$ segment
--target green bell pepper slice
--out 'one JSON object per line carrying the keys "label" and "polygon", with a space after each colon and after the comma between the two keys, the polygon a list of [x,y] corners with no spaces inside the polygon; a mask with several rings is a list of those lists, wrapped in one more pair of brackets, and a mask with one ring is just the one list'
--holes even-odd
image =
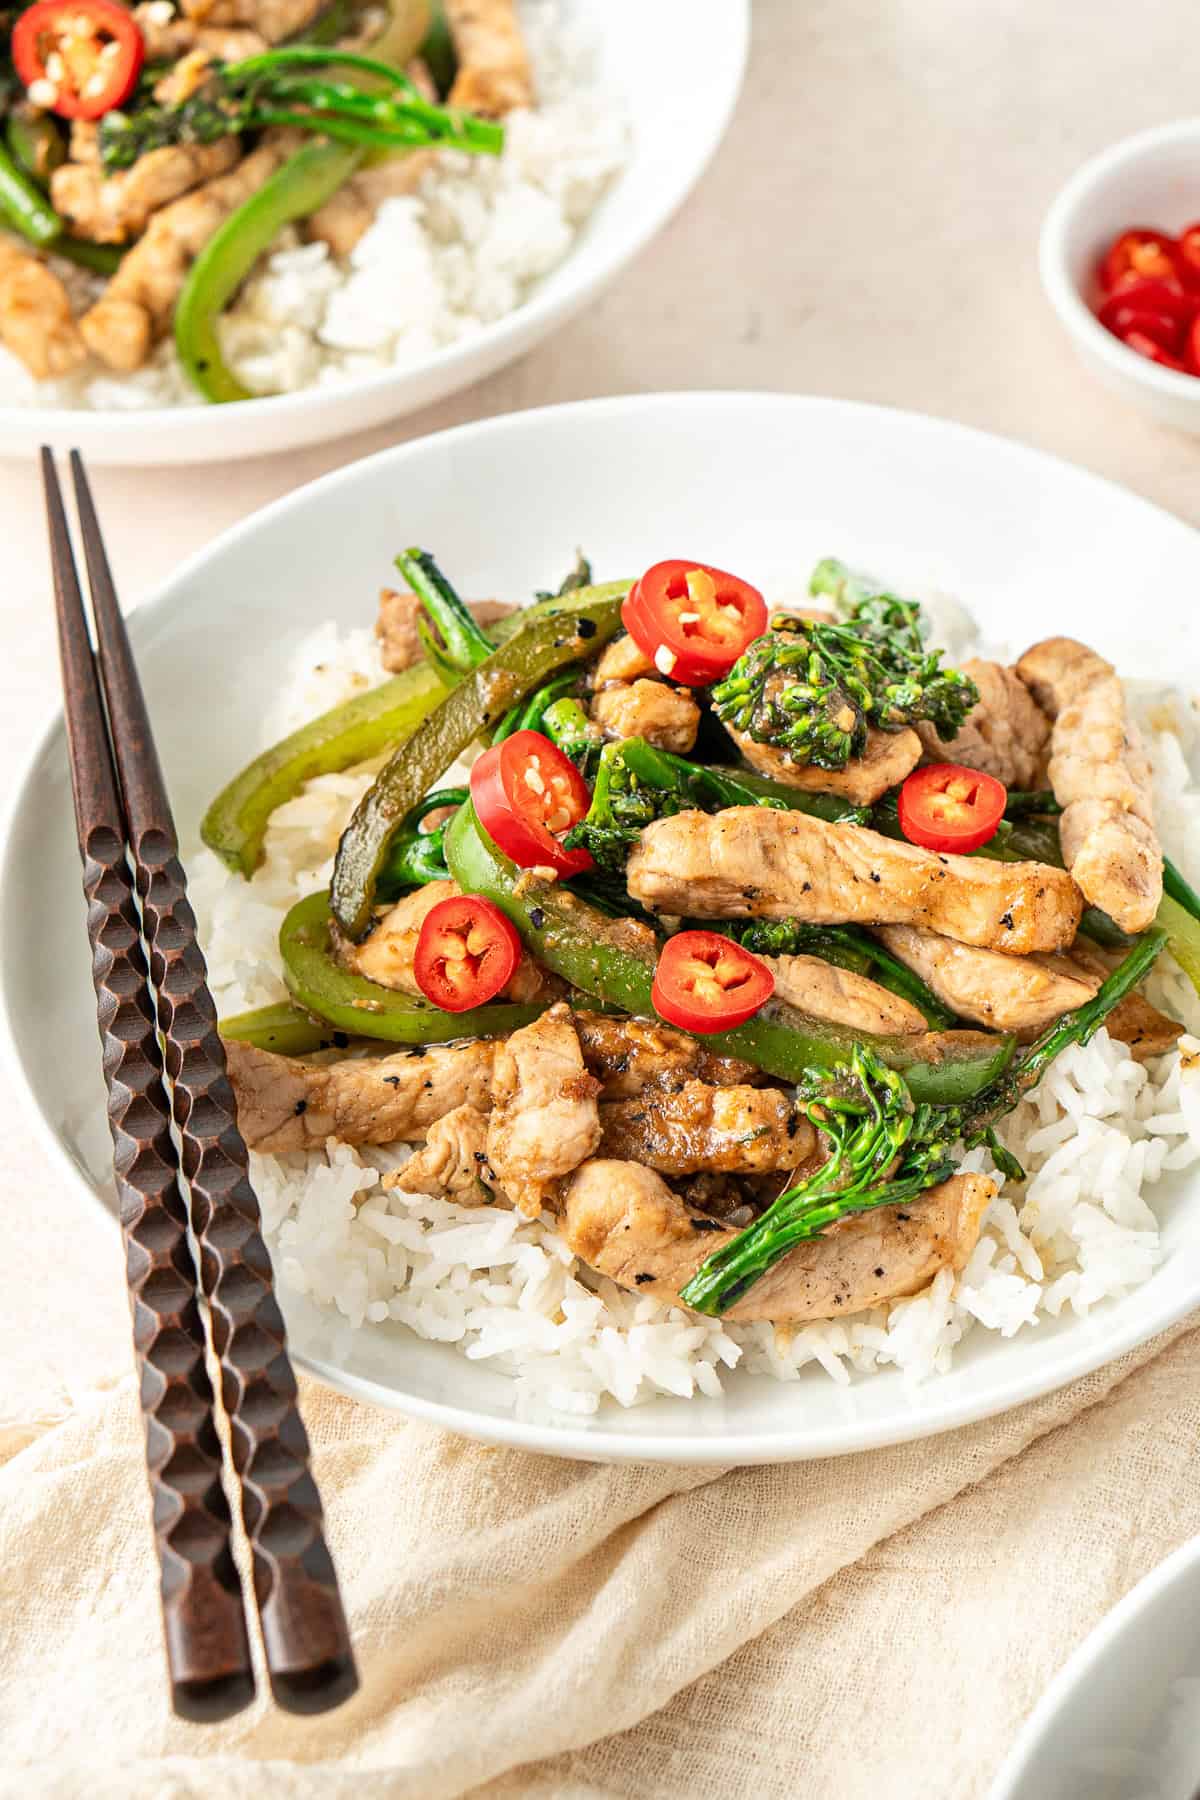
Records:
{"label": "green bell pepper slice", "polygon": [[[472,805],[463,805],[446,829],[446,863],[463,891],[487,897],[507,915],[536,959],[579,989],[634,1016],[657,1017],[650,997],[657,952],[632,945],[622,921],[606,917],[559,884],[533,878],[503,855],[481,827]],[[744,1059],[783,1080],[796,1081],[814,1068],[831,1069],[848,1063],[856,1046],[866,1047],[903,1075],[915,1102],[954,1103],[971,1098],[1003,1073],[1014,1053],[1015,1039],[973,1032],[946,1032],[907,1038],[866,1035],[820,1021],[773,999],[751,1020],[735,1029],[704,1036],[701,1041],[716,1053]]]}
{"label": "green bell pepper slice", "polygon": [[266,182],[223,222],[192,265],[175,308],[175,337],[180,360],[193,385],[209,402],[220,403],[254,398],[224,361],[216,330],[220,315],[259,257],[267,250],[284,226],[317,210],[353,173],[365,153],[360,145],[318,139],[307,143],[279,166]]}
{"label": "green bell pepper slice", "polygon": [[271,814],[313,777],[340,771],[373,758],[398,741],[408,736],[445,695],[445,688],[427,663],[419,663],[365,693],[359,694],[309,722],[249,763],[212,801],[201,823],[201,839],[234,871],[249,879],[261,859],[264,837]]}
{"label": "green bell pepper slice", "polygon": [[333,913],[348,936],[356,942],[366,931],[391,840],[412,808],[474,740],[503,718],[513,705],[561,666],[593,654],[619,630],[621,605],[630,584],[623,580],[579,590],[526,611],[523,628],[469,672],[391,757],[355,810],[339,844],[330,891]]}
{"label": "green bell pepper slice", "polygon": [[318,892],[297,903],[282,922],[279,940],[284,980],[297,1005],[348,1035],[401,1043],[422,1044],[468,1038],[506,1035],[533,1021],[546,1009],[542,1006],[500,1002],[458,1013],[447,1012],[411,995],[375,984],[342,968],[333,957],[328,893]]}
{"label": "green bell pepper slice", "polygon": [[330,1048],[347,1048],[350,1040],[349,1035],[290,1002],[280,1002],[218,1020],[218,1030],[224,1039],[247,1043],[264,1050],[290,1057],[299,1057]]}

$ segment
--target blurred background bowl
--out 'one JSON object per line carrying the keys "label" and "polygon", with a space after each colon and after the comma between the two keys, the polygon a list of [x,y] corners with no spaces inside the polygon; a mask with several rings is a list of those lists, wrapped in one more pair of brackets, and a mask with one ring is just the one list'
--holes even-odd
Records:
{"label": "blurred background bowl", "polygon": [[1150,226],[1174,235],[1200,217],[1200,119],[1188,119],[1160,126],[1122,140],[1085,163],[1065,185],[1047,212],[1040,239],[1040,272],[1045,291],[1083,362],[1103,383],[1160,422],[1200,436],[1200,378],[1158,366],[1127,347],[1101,325],[1091,307],[1098,297],[1095,268],[1114,237],[1133,227]]}

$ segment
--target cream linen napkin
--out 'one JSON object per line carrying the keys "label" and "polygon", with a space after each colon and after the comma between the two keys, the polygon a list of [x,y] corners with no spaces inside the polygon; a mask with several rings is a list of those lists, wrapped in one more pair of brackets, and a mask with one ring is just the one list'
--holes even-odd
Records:
{"label": "cream linen napkin", "polygon": [[509,1796],[820,1797],[824,1800],[966,1800],[982,1794],[1030,1704],[1069,1650],[1124,1590],[1199,1526],[1200,1333],[1192,1321],[1071,1389],[974,1428],[877,1454],[760,1470],[608,1468],[489,1449],[305,1386],[304,1403],[360,1660],[364,1689],[352,1704],[322,1721],[291,1720],[263,1703],[221,1729],[181,1725],[167,1715],[136,1406],[130,1380],[87,1394],[62,1417],[10,1431],[0,1479],[0,1738],[4,1795],[185,1796]]}

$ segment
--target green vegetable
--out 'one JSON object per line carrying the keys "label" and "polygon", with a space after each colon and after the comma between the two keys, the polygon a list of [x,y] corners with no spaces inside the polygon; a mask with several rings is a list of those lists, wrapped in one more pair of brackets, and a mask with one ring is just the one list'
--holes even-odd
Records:
{"label": "green vegetable", "polygon": [[316,775],[336,772],[371,759],[410,734],[444,697],[446,691],[427,663],[407,669],[369,692],[359,694],[299,728],[284,740],[265,751],[235,777],[210,804],[201,825],[201,838],[232,869],[249,879],[261,859],[263,841],[270,815]]}
{"label": "green vegetable", "polygon": [[285,225],[316,211],[342,184],[361,160],[361,152],[353,147],[319,140],[306,144],[282,164],[257,191],[225,220],[192,264],[175,308],[175,338],[180,359],[195,388],[211,402],[222,403],[253,397],[225,363],[217,332],[218,318],[248,273]]}
{"label": "green vegetable", "polygon": [[[445,842],[447,865],[463,891],[486,896],[512,920],[534,957],[575,988],[629,1014],[655,1018],[651,992],[657,948],[631,943],[627,920],[611,920],[559,884],[534,879],[505,858],[480,826],[472,804],[462,807],[448,826]],[[856,1045],[867,1044],[882,1061],[904,1073],[916,1097],[929,1100],[965,1100],[998,1077],[1012,1056],[1014,1040],[970,1032],[924,1037],[872,1037],[829,1025],[773,999],[753,1019],[733,1030],[703,1037],[704,1044],[716,1052],[745,1059],[781,1079],[797,1081],[814,1068],[830,1069],[848,1064]]]}
{"label": "green vegetable", "polygon": [[[979,697],[975,684],[956,670],[941,668],[941,652],[927,650],[920,634],[920,606],[886,593],[870,591],[847,575],[844,584],[854,596],[846,622],[834,625],[777,613],[766,633],[752,643],[727,676],[711,690],[714,710],[724,723],[802,763],[837,771],[866,748],[868,726],[894,731],[920,721],[932,721],[942,739],[952,738]],[[823,570],[841,565],[819,564],[815,583]]]}
{"label": "green vegetable", "polygon": [[[495,646],[440,569],[431,554],[418,548],[411,548],[395,557],[395,565],[421,603],[422,613],[418,620],[418,632],[427,655],[448,685],[455,676],[469,672],[491,654]],[[431,634],[431,626],[437,631],[437,639]]]}
{"label": "green vegetable", "polygon": [[954,1173],[956,1144],[989,1141],[1019,1178],[1020,1168],[990,1137],[996,1122],[1016,1105],[1069,1043],[1086,1043],[1118,1002],[1142,980],[1166,942],[1165,932],[1149,932],[1088,1003],[1060,1019],[991,1087],[963,1105],[914,1105],[910,1088],[869,1049],[856,1049],[849,1063],[849,1078],[816,1070],[799,1084],[809,1118],[826,1136],[830,1156],[812,1176],[786,1191],[754,1222],[710,1257],[680,1291],[680,1299],[695,1310],[712,1316],[723,1314],[769,1269],[798,1244],[818,1236],[839,1220],[883,1205],[904,1205]]}
{"label": "green vegetable", "polygon": [[469,796],[469,790],[463,786],[432,791],[407,816],[391,845],[380,878],[378,892],[381,900],[393,899],[406,889],[427,885],[431,881],[448,879],[444,855],[445,821],[426,833],[420,830],[421,821],[434,811],[463,804]]}
{"label": "green vegetable", "polygon": [[753,805],[796,810],[828,820],[858,822],[864,815],[836,795],[811,794],[742,769],[699,764],[653,746],[642,738],[631,738],[601,746],[581,709],[561,710],[561,701],[545,715],[550,735],[594,784],[588,814],[563,839],[568,848],[587,848],[599,870],[619,875],[647,823],[691,808],[715,813],[729,807]]}
{"label": "green vegetable", "polygon": [[[234,778],[211,804],[201,825],[202,840],[234,870],[249,878],[261,859],[263,839],[271,813],[298,792],[305,782],[317,775],[337,772],[370,760],[407,738],[445,696],[446,688],[426,663],[420,663],[321,715],[264,752]],[[500,643],[514,637],[533,621],[562,613],[557,601],[511,614],[492,627]]]}
{"label": "green vegetable", "polygon": [[[105,173],[128,168],[148,151],[179,143],[211,143],[231,133],[243,133],[274,125],[291,125],[349,145],[395,151],[435,145],[474,153],[499,154],[504,142],[503,126],[425,100],[405,73],[379,58],[313,45],[280,46],[234,63],[214,64],[204,82],[186,99],[172,106],[148,103],[131,112],[114,109],[101,120],[97,137]],[[367,79],[356,84],[334,78],[333,69],[351,70]]]}
{"label": "green vegetable", "polygon": [[97,274],[110,278],[119,267],[125,251],[122,246],[95,243],[68,235],[63,235],[53,240],[48,247],[49,251]]}
{"label": "green vegetable", "polygon": [[356,942],[367,930],[379,877],[392,839],[408,812],[471,742],[489,730],[520,699],[555,670],[600,648],[619,627],[621,603],[630,584],[614,581],[525,611],[517,632],[467,675],[394,753],[356,809],[339,843],[331,887],[332,910],[346,934]]}
{"label": "green vegetable", "polygon": [[864,975],[917,1007],[932,1030],[940,1030],[952,1026],[957,1018],[919,977],[872,936],[854,925],[813,925],[794,919],[776,920],[756,919],[725,921],[718,928],[756,954],[774,956],[798,954],[817,956],[834,965]]}
{"label": "green vegetable", "polygon": [[43,187],[54,170],[66,160],[67,151],[62,134],[51,115],[21,103],[9,112],[5,125],[5,137],[8,149],[19,168],[38,186]]}
{"label": "green vegetable", "polygon": [[247,1043],[284,1056],[302,1056],[333,1047],[346,1048],[350,1039],[346,1033],[332,1029],[327,1023],[289,1002],[282,1002],[219,1020],[219,1032],[224,1039]]}
{"label": "green vegetable", "polygon": [[47,248],[65,232],[64,222],[31,179],[20,169],[7,148],[0,146],[0,213],[12,229],[40,248]]}
{"label": "green vegetable", "polygon": [[594,585],[592,565],[579,549],[576,554],[576,561],[557,589],[552,592],[548,590],[539,590],[536,597],[542,600],[563,596],[571,592]]}
{"label": "green vegetable", "polygon": [[401,1043],[432,1043],[464,1038],[506,1035],[539,1017],[544,1007],[497,1003],[458,1013],[448,1013],[421,999],[379,985],[343,969],[333,958],[328,894],[322,892],[307,897],[290,910],[281,927],[279,940],[285,984],[299,1006],[348,1034]]}
{"label": "green vegetable", "polygon": [[443,97],[449,94],[454,82],[457,70],[457,57],[452,36],[442,0],[432,0],[429,28],[420,46],[419,53],[429,71],[437,92]]}

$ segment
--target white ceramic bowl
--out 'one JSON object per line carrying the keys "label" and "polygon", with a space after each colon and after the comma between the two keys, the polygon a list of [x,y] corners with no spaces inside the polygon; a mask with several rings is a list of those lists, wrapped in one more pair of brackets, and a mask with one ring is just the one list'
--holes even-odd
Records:
{"label": "white ceramic bowl", "polygon": [[[971,603],[987,635],[1025,645],[1053,629],[1088,637],[1132,676],[1200,673],[1200,537],[1178,521],[1099,479],[1013,444],[923,417],[810,397],[724,393],[617,398],[510,415],[397,447],[324,478],[249,519],[188,563],[132,620],[132,633],[185,846],[213,793],[259,749],[264,700],[297,642],[324,620],[365,624],[400,543],[430,545],[465,592],[531,593],[583,546],[601,577],[642,569],[669,551],[736,569],[777,597],[795,596],[813,562],[831,552],[885,573],[900,588],[947,587]],[[1007,1340],[979,1329],[962,1342],[952,1370],[913,1390],[892,1370],[841,1388],[814,1365],[789,1385],[735,1371],[722,1398],[658,1399],[625,1411],[611,1402],[594,1418],[513,1417],[511,1382],[490,1368],[393,1325],[339,1331],[338,1320],[281,1287],[293,1346],[302,1362],[345,1390],[493,1441],[583,1458],[708,1464],[766,1462],[861,1450],[965,1424],[1048,1391],[1114,1358],[1200,1304],[1200,1180],[1175,1176],[1152,1190],[1163,1224],[1163,1260],[1148,1283],[1078,1319],[1065,1314]],[[108,1192],[85,1158],[104,1102],[61,721],[53,720],[24,772],[0,847],[0,1043],[73,1200]]]}
{"label": "white ceramic bowl", "polygon": [[1125,139],[1085,163],[1061,190],[1047,213],[1040,237],[1040,271],[1045,291],[1082,360],[1103,383],[1160,422],[1200,436],[1200,379],[1158,366],[1125,346],[1099,323],[1091,308],[1096,264],[1111,241],[1126,228],[1145,225],[1174,234],[1200,217],[1200,118],[1167,124]]}
{"label": "white ceramic bowl", "polygon": [[662,228],[700,177],[724,135],[740,89],[749,39],[749,0],[563,0],[564,11],[581,17],[596,43],[601,80],[622,99],[631,124],[631,157],[563,260],[516,311],[413,366],[293,394],[226,405],[147,410],[129,413],[0,406],[0,455],[28,455],[41,442],[80,448],[91,463],[156,465],[224,461],[286,450],[360,431],[434,403],[509,364],[583,309]]}
{"label": "white ceramic bowl", "polygon": [[1055,1678],[1027,1722],[990,1792],[989,1800],[1149,1800],[1194,1800],[1200,1789],[1200,1537],[1189,1541],[1139,1583],[1100,1623]]}

